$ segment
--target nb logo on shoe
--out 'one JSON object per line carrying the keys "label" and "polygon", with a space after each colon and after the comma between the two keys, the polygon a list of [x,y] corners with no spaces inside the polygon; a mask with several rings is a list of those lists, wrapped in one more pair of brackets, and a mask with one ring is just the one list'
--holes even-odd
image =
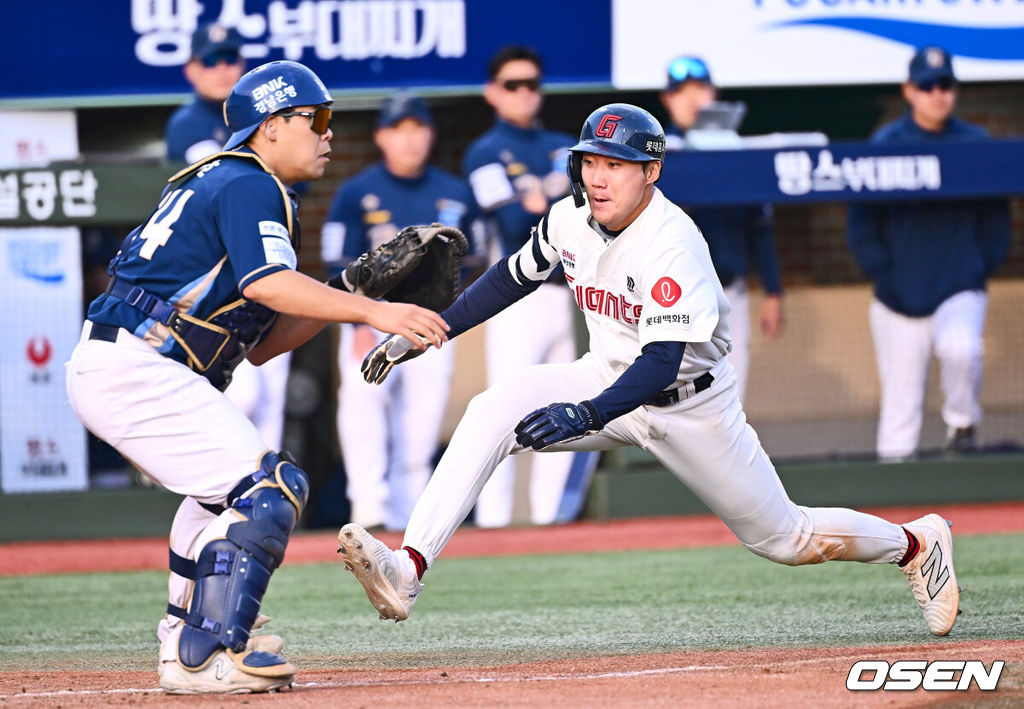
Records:
{"label": "nb logo on shoe", "polygon": [[928,558],[920,569],[922,577],[927,577],[926,587],[930,598],[934,600],[936,596],[942,589],[948,580],[949,576],[949,571],[944,562],[941,548],[937,543]]}
{"label": "nb logo on shoe", "polygon": [[229,674],[233,667],[233,665],[225,658],[219,658],[216,663],[215,668],[215,676],[218,681],[222,680]]}

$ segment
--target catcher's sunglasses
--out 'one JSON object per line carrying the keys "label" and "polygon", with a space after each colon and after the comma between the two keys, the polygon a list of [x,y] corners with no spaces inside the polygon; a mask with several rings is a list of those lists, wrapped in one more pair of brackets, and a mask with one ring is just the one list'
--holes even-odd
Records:
{"label": "catcher's sunglasses", "polygon": [[300,116],[310,118],[311,122],[311,129],[319,135],[325,134],[329,129],[332,116],[332,110],[330,107],[322,106],[311,112],[305,112],[288,109],[275,113],[276,116],[287,117]]}

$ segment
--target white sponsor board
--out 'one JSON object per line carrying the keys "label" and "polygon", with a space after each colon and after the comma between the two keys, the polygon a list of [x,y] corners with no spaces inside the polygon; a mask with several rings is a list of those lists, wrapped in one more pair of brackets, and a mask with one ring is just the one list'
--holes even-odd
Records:
{"label": "white sponsor board", "polygon": [[934,44],[945,47],[954,57],[954,69],[961,80],[1007,80],[1024,78],[1024,2],[992,0],[613,0],[612,84],[621,89],[647,89],[664,87],[668,62],[680,55],[697,55],[707,61],[716,85],[724,86],[818,85],[903,82],[915,47]]}
{"label": "white sponsor board", "polygon": [[0,168],[45,166],[52,162],[73,160],[78,157],[76,117],[74,111],[0,111]]}
{"label": "white sponsor board", "polygon": [[85,433],[67,401],[64,365],[78,339],[81,328],[82,288],[79,229],[73,227],[0,229],[0,359],[0,486],[5,493],[82,489],[87,487]]}

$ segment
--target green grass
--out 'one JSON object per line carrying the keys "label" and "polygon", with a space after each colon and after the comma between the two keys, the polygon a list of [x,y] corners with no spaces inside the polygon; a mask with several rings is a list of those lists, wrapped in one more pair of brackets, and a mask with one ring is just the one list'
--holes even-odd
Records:
{"label": "green grass", "polygon": [[[399,624],[379,622],[357,583],[338,563],[285,567],[274,576],[263,609],[275,619],[269,629],[286,637],[288,657],[303,667],[403,667],[506,663],[553,658],[712,649],[932,643],[903,576],[892,566],[835,563],[790,569],[767,562],[738,547],[687,550],[440,560],[428,575],[426,589],[408,621]],[[0,578],[0,665],[6,670],[47,666],[54,668],[152,670],[156,653],[155,629],[165,600],[166,573],[142,572]],[[966,590],[960,603],[964,611],[953,634],[953,640],[1014,639],[1024,636],[1020,605],[1024,595],[1024,534],[956,538],[957,572]]]}

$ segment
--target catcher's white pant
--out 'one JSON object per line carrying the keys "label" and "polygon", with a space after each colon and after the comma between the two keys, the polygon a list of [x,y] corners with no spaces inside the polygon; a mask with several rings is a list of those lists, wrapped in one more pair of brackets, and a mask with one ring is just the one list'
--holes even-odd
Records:
{"label": "catcher's white pant", "polygon": [[[187,558],[198,535],[218,517],[200,506],[197,501],[222,506],[228,493],[242,478],[257,470],[261,456],[267,449],[252,422],[207,380],[184,365],[159,354],[151,345],[121,329],[115,343],[87,339],[92,325],[87,321],[80,341],[67,364],[66,386],[70,404],[77,416],[95,434],[108,443],[156,483],[185,497],[175,517],[170,534],[170,548]],[[192,582],[170,573],[169,602],[181,607],[187,606]],[[162,641],[180,621],[177,617],[164,617],[158,631]]]}
{"label": "catcher's white pant", "polygon": [[[906,553],[907,537],[899,526],[873,516],[842,508],[810,508],[795,505],[788,497],[754,430],[748,425],[737,395],[734,369],[726,360],[711,370],[715,379],[711,388],[668,407],[643,406],[610,422],[602,432],[552,447],[557,450],[601,450],[632,444],[650,452],[726,523],[744,545],[755,553],[782,564],[799,565],[836,559],[878,563],[898,561]],[[537,365],[505,379],[473,399],[413,513],[403,543],[419,551],[432,564],[468,513],[491,473],[507,454],[520,452],[513,430],[521,414],[554,402],[576,402],[590,398],[613,382],[617,374],[589,353],[572,364]]]}
{"label": "catcher's white pant", "polygon": [[729,353],[728,358],[736,372],[737,386],[737,391],[740,402],[744,399],[749,373],[750,353],[751,321],[749,292],[744,278],[738,276],[724,291],[732,307],[729,317],[729,332],[732,342],[732,348]]}
{"label": "catcher's white pant", "polygon": [[[404,530],[410,514],[429,478],[439,441],[443,415],[449,396],[455,349],[451,341],[439,350],[433,347],[420,356],[393,369],[383,385],[369,385],[362,378],[360,367],[364,357],[385,335],[366,326],[343,325],[338,353],[341,376],[337,423],[343,458],[348,479],[347,494],[352,504],[352,520],[364,526],[383,524],[389,530]],[[356,337],[361,330],[366,336]]]}
{"label": "catcher's white pant", "polygon": [[[520,300],[487,321],[485,334],[488,381],[489,385],[510,377],[515,378],[522,369],[536,364],[570,362],[576,356],[572,315],[575,306],[568,288],[545,282],[531,296]],[[564,489],[573,463],[573,453],[539,455],[528,454],[531,471],[529,495],[531,520],[536,524],[549,524],[555,520]],[[482,527],[503,527],[511,522],[514,498],[514,466],[512,460],[502,460],[476,501],[475,523]],[[533,409],[516,410],[520,418]]]}
{"label": "catcher's white pant", "polygon": [[255,425],[267,447],[275,452],[282,449],[287,387],[292,353],[286,352],[257,367],[246,360],[242,361],[234,371],[231,383],[224,393]]}
{"label": "catcher's white pant", "polygon": [[919,441],[930,358],[933,351],[939,361],[941,387],[944,398],[942,417],[947,426],[961,428],[976,425],[981,419],[980,395],[983,348],[982,335],[988,296],[982,291],[963,291],[952,296],[942,303],[932,316],[912,318],[893,311],[875,299],[868,308],[880,380],[881,402],[877,439],[877,455],[884,458],[909,456],[916,451]]}

